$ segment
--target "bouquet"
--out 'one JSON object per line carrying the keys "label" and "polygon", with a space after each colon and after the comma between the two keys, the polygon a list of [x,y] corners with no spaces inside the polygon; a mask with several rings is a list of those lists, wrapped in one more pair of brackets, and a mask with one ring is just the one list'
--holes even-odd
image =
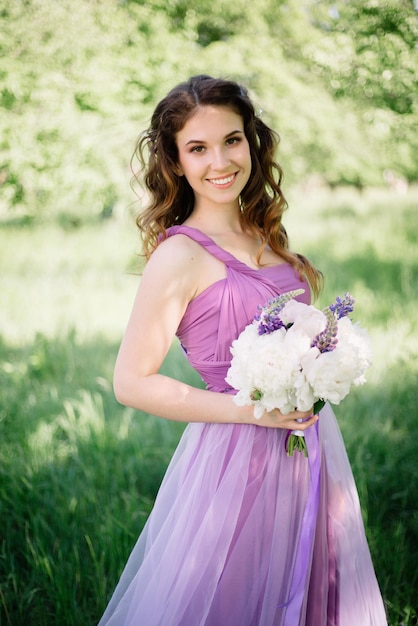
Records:
{"label": "bouquet", "polygon": [[[367,331],[351,321],[348,316],[353,310],[354,300],[348,292],[344,298],[337,297],[335,302],[321,311],[313,306],[299,302],[293,298],[305,291],[301,289],[288,292],[268,301],[266,305],[259,307],[259,313],[232,344],[231,351],[233,357],[225,381],[239,392],[233,397],[237,405],[254,405],[254,417],[258,419],[266,412],[278,408],[284,415],[294,410],[307,411],[313,406],[315,415],[327,401],[338,405],[354,386],[362,385],[365,381],[364,373],[371,364],[371,352],[370,341]],[[290,457],[295,449],[302,451],[307,456],[306,444],[301,431],[292,431],[287,438],[286,448]]]}

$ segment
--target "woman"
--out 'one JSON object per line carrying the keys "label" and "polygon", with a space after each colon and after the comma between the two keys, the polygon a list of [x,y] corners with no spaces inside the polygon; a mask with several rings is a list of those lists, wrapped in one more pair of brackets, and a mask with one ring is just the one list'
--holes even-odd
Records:
{"label": "woman", "polygon": [[[224,381],[231,360],[230,345],[257,312],[257,307],[279,293],[302,287],[301,301],[307,302],[321,290],[321,274],[306,258],[290,251],[281,219],[286,203],[280,187],[281,169],[273,159],[278,137],[257,115],[245,89],[234,82],[199,75],[174,88],[156,107],[149,131],[140,138],[137,149],[143,165],[151,204],[137,219],[148,260],[116,363],[114,385],[119,402],[164,418],[189,423],[166,474],[149,520],[135,547],[100,625],[190,626],[384,626],[386,618],[367,545],[355,486],[341,437],[330,407],[325,407],[320,417],[298,410],[284,416],[276,409],[255,420],[252,407],[238,407],[233,401],[234,390]],[[197,389],[157,373],[176,334],[187,357],[206,383],[206,390]],[[310,462],[301,453],[288,458],[284,445],[289,429],[304,430],[309,447]]]}

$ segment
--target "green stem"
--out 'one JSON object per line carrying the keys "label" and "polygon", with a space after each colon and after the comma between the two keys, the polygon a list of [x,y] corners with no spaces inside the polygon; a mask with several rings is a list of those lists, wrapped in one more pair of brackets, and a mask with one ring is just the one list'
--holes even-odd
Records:
{"label": "green stem", "polygon": [[287,445],[287,456],[292,457],[295,450],[303,453],[305,457],[308,457],[308,452],[305,440],[306,439],[302,436],[291,434],[289,437]]}

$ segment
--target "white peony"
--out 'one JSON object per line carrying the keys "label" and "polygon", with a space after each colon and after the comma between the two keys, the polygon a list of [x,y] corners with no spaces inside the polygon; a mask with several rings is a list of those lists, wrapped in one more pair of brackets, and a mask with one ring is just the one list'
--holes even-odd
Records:
{"label": "white peony", "polygon": [[280,313],[280,317],[285,325],[293,324],[290,330],[301,332],[312,340],[317,335],[325,329],[327,321],[325,314],[313,306],[302,303],[295,300],[290,300],[284,307]]}
{"label": "white peony", "polygon": [[307,354],[303,361],[303,369],[316,397],[324,399],[338,405],[345,396],[349,393],[351,386],[365,383],[364,371],[371,365],[371,351],[370,342],[367,332],[351,322],[348,316],[338,320],[337,347],[332,351],[318,354],[316,358],[311,358],[311,354]]}

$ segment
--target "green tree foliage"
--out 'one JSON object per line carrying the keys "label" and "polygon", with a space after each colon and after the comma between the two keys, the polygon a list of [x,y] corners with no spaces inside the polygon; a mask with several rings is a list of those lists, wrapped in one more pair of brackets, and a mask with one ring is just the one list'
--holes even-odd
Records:
{"label": "green tree foliage", "polygon": [[310,0],[308,13],[312,22],[321,34],[321,38],[305,48],[305,55],[336,98],[354,100],[356,108],[362,110],[365,123],[371,126],[379,142],[380,152],[387,151],[387,167],[402,171],[409,179],[416,179],[416,167],[418,146],[416,135],[412,130],[418,123],[418,104],[417,57],[418,28],[417,13],[411,0],[337,0]]}
{"label": "green tree foliage", "polygon": [[241,29],[246,27],[247,20],[244,0],[238,0],[232,3],[227,0],[219,0],[215,3],[199,0],[192,2],[185,0],[173,0],[167,3],[159,3],[159,8],[165,11],[173,31],[181,32],[197,42],[201,46],[205,47],[216,41],[227,41]]}
{"label": "green tree foliage", "polygon": [[[149,7],[121,8],[116,2],[35,0],[26,2],[10,0],[2,11],[2,26],[0,32],[3,117],[5,129],[1,141],[2,206],[22,208],[30,214],[54,214],[67,215],[77,222],[86,216],[107,215],[115,206],[119,198],[127,198],[129,157],[139,130],[146,122],[149,111],[147,104],[154,100],[158,82],[177,74],[176,62],[187,53],[178,37],[173,43],[164,14],[153,14]],[[178,48],[178,54],[173,61],[165,60],[166,50],[161,45],[161,32],[168,47]]]}
{"label": "green tree foliage", "polygon": [[418,174],[417,141],[413,130],[418,120],[415,73],[417,64],[416,41],[416,14],[411,2],[404,0],[335,1],[325,0],[237,0],[233,3],[222,0],[188,2],[181,0],[4,0],[0,9],[0,108],[3,129],[0,141],[0,216],[9,216],[11,210],[34,216],[59,216],[74,225],[87,218],[108,216],[119,206],[127,206],[132,199],[129,189],[129,160],[137,136],[147,124],[153,105],[173,84],[196,72],[228,76],[246,83],[263,110],[266,121],[279,130],[282,140],[279,156],[290,184],[317,174],[330,184],[379,185],[385,168],[415,180]]}
{"label": "green tree foliage", "polygon": [[[412,114],[416,105],[417,87],[416,56],[414,52],[417,42],[417,18],[411,2],[407,0],[353,0],[346,2],[340,0],[339,2],[324,1],[311,3],[310,13],[314,23],[323,33],[322,46],[316,44],[316,50],[312,50],[312,55],[319,68],[330,77],[330,85],[336,96],[344,96],[348,94],[375,106],[387,108],[401,114]],[[337,54],[330,54],[330,48],[334,50]]]}

